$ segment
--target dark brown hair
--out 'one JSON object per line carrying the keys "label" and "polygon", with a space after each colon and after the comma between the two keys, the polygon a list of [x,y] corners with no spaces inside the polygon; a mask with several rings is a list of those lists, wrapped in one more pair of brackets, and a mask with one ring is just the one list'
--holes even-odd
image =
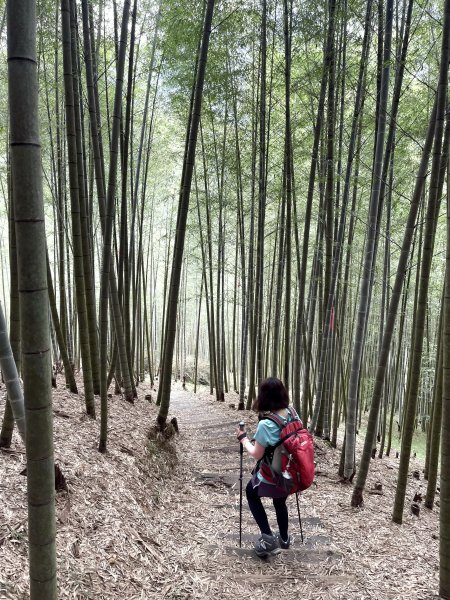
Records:
{"label": "dark brown hair", "polygon": [[261,382],[258,389],[258,395],[252,407],[255,412],[264,412],[280,410],[280,409],[289,407],[289,398],[288,393],[282,381],[274,377],[270,377]]}

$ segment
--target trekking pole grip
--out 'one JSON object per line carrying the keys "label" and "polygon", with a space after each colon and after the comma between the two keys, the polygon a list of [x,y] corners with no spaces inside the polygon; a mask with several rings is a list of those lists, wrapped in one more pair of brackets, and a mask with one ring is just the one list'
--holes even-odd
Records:
{"label": "trekking pole grip", "polygon": [[[245,423],[244,421],[240,421],[239,424],[239,430],[243,432],[245,429]],[[244,444],[240,443],[240,453],[242,456],[243,452],[243,445]],[[242,478],[242,471],[241,473],[241,480]]]}

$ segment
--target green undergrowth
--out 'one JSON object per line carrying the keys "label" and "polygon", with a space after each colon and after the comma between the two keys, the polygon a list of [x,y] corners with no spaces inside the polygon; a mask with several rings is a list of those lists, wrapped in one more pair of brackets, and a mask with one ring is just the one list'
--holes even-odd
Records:
{"label": "green undergrowth", "polygon": [[[415,455],[419,460],[424,461],[426,453],[427,433],[420,430],[416,430],[413,435],[411,450],[411,456]],[[395,458],[397,451],[400,455],[402,441],[400,436],[397,431],[393,431],[392,438],[390,456]],[[358,438],[363,442],[366,434],[366,423],[363,416],[361,426],[359,429]],[[379,441],[377,444],[377,452],[378,452],[380,445]],[[387,439],[385,445],[385,451],[387,444]],[[397,429],[396,425],[394,429]]]}
{"label": "green undergrowth", "polygon": [[412,452],[416,452],[417,458],[422,459],[420,460],[425,460],[426,451],[427,437],[427,433],[420,431],[416,431],[413,436],[412,445]]}

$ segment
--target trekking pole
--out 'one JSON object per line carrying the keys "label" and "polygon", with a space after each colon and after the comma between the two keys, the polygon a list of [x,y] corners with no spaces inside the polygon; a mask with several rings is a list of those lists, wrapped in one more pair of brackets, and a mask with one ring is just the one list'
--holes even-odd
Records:
{"label": "trekking pole", "polygon": [[[239,548],[242,544],[242,492],[243,470],[243,444],[239,442],[240,446],[240,497],[239,520]],[[239,429],[243,432],[245,428],[245,422],[241,421],[239,424]]]}
{"label": "trekking pole", "polygon": [[300,508],[299,501],[298,492],[296,492],[296,497],[298,513],[300,529],[302,545],[304,540],[303,538],[302,523],[300,513]]}

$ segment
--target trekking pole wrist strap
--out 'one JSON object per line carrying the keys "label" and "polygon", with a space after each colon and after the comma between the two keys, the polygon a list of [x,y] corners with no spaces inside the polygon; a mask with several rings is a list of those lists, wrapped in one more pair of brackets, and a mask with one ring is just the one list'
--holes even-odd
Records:
{"label": "trekking pole wrist strap", "polygon": [[247,433],[245,432],[242,433],[237,437],[238,441],[242,441],[243,439],[247,437]]}

